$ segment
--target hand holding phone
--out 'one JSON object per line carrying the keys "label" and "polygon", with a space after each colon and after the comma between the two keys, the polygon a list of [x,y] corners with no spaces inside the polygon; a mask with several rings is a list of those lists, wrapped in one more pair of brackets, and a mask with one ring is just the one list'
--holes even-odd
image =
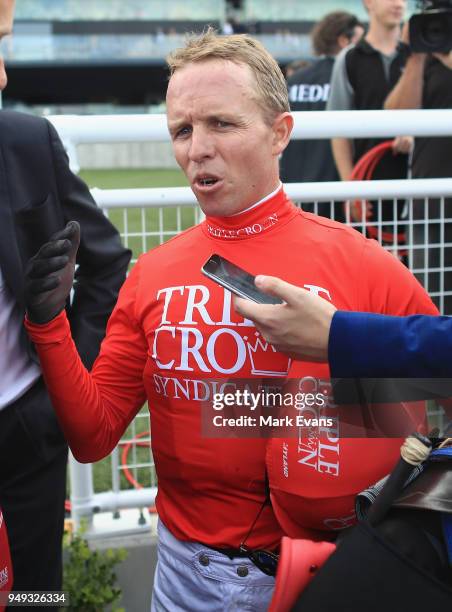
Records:
{"label": "hand holding phone", "polygon": [[248,299],[260,304],[283,304],[282,299],[263,293],[257,289],[254,282],[255,277],[229,261],[217,254],[212,254],[200,270],[206,276],[223,287],[229,290],[238,296],[243,298]]}

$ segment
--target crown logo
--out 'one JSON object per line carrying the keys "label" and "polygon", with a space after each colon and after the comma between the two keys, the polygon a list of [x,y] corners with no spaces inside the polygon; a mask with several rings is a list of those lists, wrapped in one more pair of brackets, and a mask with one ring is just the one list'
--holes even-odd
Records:
{"label": "crown logo", "polygon": [[251,374],[267,377],[287,377],[291,363],[291,359],[282,353],[278,352],[272,345],[261,337],[259,332],[255,332],[256,339],[253,344],[244,336],[251,364]]}

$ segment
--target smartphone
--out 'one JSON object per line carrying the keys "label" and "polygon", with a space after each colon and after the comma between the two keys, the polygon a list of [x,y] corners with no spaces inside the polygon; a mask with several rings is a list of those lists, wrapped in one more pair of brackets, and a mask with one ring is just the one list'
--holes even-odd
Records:
{"label": "smartphone", "polygon": [[217,254],[212,254],[201,269],[202,273],[212,280],[240,297],[248,299],[261,304],[281,304],[284,302],[279,298],[268,295],[259,291],[254,284],[255,277],[229,261]]}

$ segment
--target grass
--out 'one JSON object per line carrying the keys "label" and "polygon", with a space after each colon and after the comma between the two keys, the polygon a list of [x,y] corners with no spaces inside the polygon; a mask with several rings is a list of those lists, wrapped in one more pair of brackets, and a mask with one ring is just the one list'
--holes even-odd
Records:
{"label": "grass", "polygon": [[[108,211],[109,218],[121,233],[124,243],[133,251],[133,261],[142,253],[151,249],[183,230],[197,223],[193,207],[171,207],[162,209],[153,208],[141,209],[137,208],[115,209]],[[83,170],[80,175],[90,188],[95,187],[105,189],[188,186],[188,182],[182,172],[176,169],[117,169],[113,170]]]}
{"label": "grass", "polygon": [[[171,236],[197,222],[192,207],[175,207],[162,210],[156,209],[116,209],[109,211],[109,218],[119,230],[127,246],[132,249],[134,260],[142,252],[156,246]],[[81,170],[80,176],[90,188],[97,187],[103,189],[187,186],[187,180],[181,171],[176,169],[104,169],[100,170]],[[93,465],[94,492],[110,490],[112,486],[111,473],[111,458],[109,457]],[[148,447],[137,446],[130,449],[126,464],[149,464],[150,456]],[[149,418],[136,418],[122,437],[128,440],[141,432],[149,431]],[[152,471],[146,466],[131,469],[132,475],[143,486],[154,484]],[[120,474],[121,489],[132,488],[121,469]],[[144,415],[149,413],[146,405],[140,413]],[[119,463],[121,463],[122,447],[120,447]]]}
{"label": "grass", "polygon": [[96,187],[106,189],[127,188],[164,187],[187,186],[188,182],[181,170],[174,169],[88,169],[80,171],[80,177],[88,184],[90,188]]}

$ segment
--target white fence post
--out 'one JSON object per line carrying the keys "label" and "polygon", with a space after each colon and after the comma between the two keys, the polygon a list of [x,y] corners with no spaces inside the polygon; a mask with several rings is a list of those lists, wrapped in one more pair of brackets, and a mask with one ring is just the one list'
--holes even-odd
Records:
{"label": "white fence post", "polygon": [[92,472],[92,464],[82,464],[76,461],[71,452],[69,463],[71,491],[70,500],[71,498],[71,511],[75,528],[78,532],[82,519],[86,522],[86,526],[89,531],[92,526],[94,502],[95,497],[94,492]]}

